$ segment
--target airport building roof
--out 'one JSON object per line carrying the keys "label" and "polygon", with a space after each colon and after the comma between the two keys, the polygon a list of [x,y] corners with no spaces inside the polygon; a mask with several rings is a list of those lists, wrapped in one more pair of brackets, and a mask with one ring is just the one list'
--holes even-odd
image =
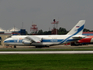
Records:
{"label": "airport building roof", "polygon": [[5,30],[1,28],[0,27],[0,32],[4,32]]}
{"label": "airport building roof", "polygon": [[16,31],[20,31],[18,28],[14,27],[11,29],[10,30],[11,32]]}

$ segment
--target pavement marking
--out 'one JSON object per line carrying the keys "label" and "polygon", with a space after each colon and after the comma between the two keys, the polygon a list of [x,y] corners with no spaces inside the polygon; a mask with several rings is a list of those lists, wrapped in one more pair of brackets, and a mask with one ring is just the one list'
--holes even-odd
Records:
{"label": "pavement marking", "polygon": [[0,51],[0,54],[93,54],[93,51]]}

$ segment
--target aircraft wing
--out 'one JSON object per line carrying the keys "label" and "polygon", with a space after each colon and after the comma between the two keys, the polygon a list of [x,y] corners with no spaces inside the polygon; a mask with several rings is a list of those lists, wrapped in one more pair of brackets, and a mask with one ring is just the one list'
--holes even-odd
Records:
{"label": "aircraft wing", "polygon": [[27,36],[29,37],[25,37],[27,38],[35,42],[36,42],[40,43],[42,39],[42,38],[37,37],[33,36]]}
{"label": "aircraft wing", "polygon": [[80,35],[76,36],[78,35],[74,36],[71,38],[76,39],[81,39],[86,38],[86,36]]}

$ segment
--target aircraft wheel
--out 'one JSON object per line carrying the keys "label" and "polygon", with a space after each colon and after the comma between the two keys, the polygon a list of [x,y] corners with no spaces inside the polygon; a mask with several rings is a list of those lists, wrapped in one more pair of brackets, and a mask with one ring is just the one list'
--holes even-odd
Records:
{"label": "aircraft wheel", "polygon": [[37,48],[39,48],[39,46],[34,46]]}
{"label": "aircraft wheel", "polygon": [[16,45],[14,45],[14,48],[16,48]]}
{"label": "aircraft wheel", "polygon": [[42,48],[42,46],[34,46],[37,48]]}
{"label": "aircraft wheel", "polygon": [[35,46],[35,48],[38,48],[38,46]]}
{"label": "aircraft wheel", "polygon": [[79,46],[79,44],[73,43],[71,43],[71,46]]}
{"label": "aircraft wheel", "polygon": [[50,46],[46,46],[44,47],[48,47]]}

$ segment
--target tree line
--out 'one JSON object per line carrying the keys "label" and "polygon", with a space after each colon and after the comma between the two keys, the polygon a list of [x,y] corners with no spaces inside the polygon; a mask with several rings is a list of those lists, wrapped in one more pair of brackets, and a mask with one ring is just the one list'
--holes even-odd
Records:
{"label": "tree line", "polygon": [[[36,32],[34,33],[37,35],[51,35],[52,34],[52,30],[50,31],[51,30],[47,31],[43,31],[42,29],[40,30],[39,30]],[[57,33],[58,35],[62,35],[67,34],[70,30],[69,31],[65,29],[67,28],[65,28],[59,27],[61,28],[57,29]],[[91,30],[84,28],[83,32],[93,32],[93,30]],[[33,33],[28,34],[31,35],[33,35]]]}

